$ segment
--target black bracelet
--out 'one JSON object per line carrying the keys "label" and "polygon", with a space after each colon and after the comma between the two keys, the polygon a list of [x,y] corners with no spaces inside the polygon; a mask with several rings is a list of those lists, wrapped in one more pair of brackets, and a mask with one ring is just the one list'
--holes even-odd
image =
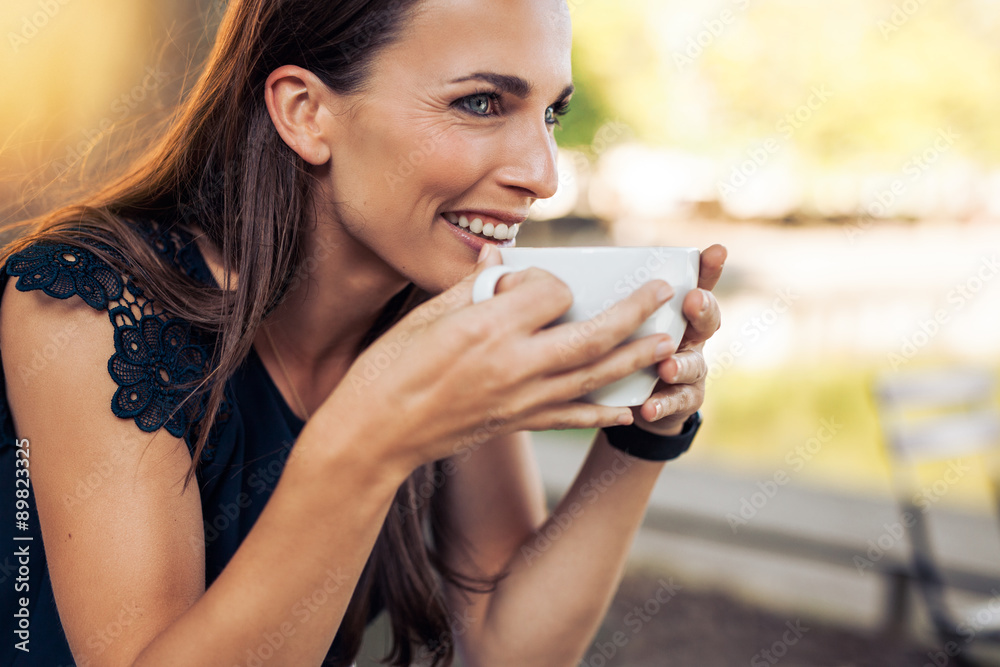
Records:
{"label": "black bracelet", "polygon": [[676,458],[688,450],[702,422],[700,411],[697,411],[686,420],[679,434],[671,436],[656,435],[635,425],[604,427],[603,430],[610,444],[614,447],[634,457],[652,461],[666,461]]}

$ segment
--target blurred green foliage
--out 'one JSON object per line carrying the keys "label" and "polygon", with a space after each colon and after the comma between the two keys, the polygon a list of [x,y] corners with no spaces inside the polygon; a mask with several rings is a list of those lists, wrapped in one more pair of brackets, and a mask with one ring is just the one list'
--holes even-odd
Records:
{"label": "blurred green foliage", "polygon": [[618,119],[631,127],[638,139],[712,155],[742,149],[766,137],[783,137],[777,125],[807,102],[815,87],[825,87],[831,94],[789,138],[801,156],[814,164],[898,169],[900,160],[926,149],[938,130],[950,127],[960,135],[959,152],[981,164],[1000,165],[1000,16],[994,0],[843,0],[722,0],[699,4],[674,0],[569,0],[574,24],[574,77],[580,89],[559,140],[563,146],[587,145],[602,122]]}
{"label": "blurred green foliage", "polygon": [[[707,385],[704,425],[692,457],[714,466],[765,480],[772,479],[775,472],[782,469],[793,482],[841,491],[880,495],[891,493],[889,460],[884,447],[875,405],[869,390],[878,368],[843,364],[819,366],[774,368],[766,371],[730,371]],[[987,478],[990,462],[973,455],[966,457],[974,470],[941,499],[942,504],[984,510],[993,502]],[[942,476],[948,462],[921,465],[917,481],[928,484]],[[836,426],[835,436],[827,442],[820,442],[820,426]],[[947,360],[928,361],[931,365],[947,364]]]}

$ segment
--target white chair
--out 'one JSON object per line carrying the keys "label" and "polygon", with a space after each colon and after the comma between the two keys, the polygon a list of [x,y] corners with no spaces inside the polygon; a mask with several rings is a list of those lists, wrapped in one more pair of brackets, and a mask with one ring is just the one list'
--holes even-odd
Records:
{"label": "white chair", "polygon": [[[961,650],[949,664],[976,665],[965,649],[974,642],[1000,643],[1000,613],[993,613],[1000,600],[992,601],[987,614],[982,613],[985,607],[963,608],[949,601],[947,580],[936,561],[928,531],[927,516],[928,502],[917,508],[915,501],[919,486],[916,469],[923,464],[975,455],[995,456],[1000,442],[1000,411],[997,406],[997,379],[993,372],[980,368],[950,368],[937,370],[888,373],[876,378],[872,390],[892,474],[894,490],[900,507],[911,548],[911,579],[917,583],[942,646],[951,642]],[[995,503],[1000,511],[1000,488],[994,470],[990,470]],[[988,622],[976,622],[973,634],[967,620],[977,618]]]}

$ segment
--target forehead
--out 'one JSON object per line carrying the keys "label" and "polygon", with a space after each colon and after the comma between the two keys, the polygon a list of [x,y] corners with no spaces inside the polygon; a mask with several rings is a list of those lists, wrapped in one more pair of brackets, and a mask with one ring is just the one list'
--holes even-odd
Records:
{"label": "forehead", "polygon": [[408,69],[421,71],[442,84],[473,72],[490,71],[519,76],[535,84],[535,88],[545,96],[559,92],[571,79],[572,28],[566,0],[424,0],[396,43],[384,53],[391,60],[406,62]]}

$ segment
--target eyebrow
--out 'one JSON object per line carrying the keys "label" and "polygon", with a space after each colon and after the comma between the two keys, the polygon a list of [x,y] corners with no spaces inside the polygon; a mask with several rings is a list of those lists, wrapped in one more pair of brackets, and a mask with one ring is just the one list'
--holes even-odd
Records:
{"label": "eyebrow", "polygon": [[[504,92],[522,99],[529,97],[534,88],[531,83],[520,77],[513,75],[507,75],[491,72],[478,72],[454,80],[450,83],[459,83],[472,80],[481,80],[492,84]],[[573,93],[575,89],[574,84],[570,84],[557,96],[560,101]]]}

